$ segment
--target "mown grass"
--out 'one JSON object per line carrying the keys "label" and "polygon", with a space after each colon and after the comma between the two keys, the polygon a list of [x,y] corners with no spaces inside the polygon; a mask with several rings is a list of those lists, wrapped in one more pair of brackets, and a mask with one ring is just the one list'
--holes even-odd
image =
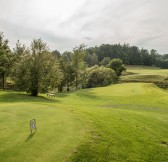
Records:
{"label": "mown grass", "polygon": [[[29,96],[12,92],[0,92],[0,140],[0,153],[1,161],[49,161],[98,162],[106,162],[111,161],[122,162],[168,162],[168,92],[160,89],[150,83],[128,83],[126,84],[119,84],[101,88],[88,89],[79,91],[59,94],[54,98],[42,96],[35,99]],[[38,130],[29,140],[29,127],[28,123],[31,118],[36,118]],[[11,99],[9,101],[9,95]]]}
{"label": "mown grass", "polygon": [[[73,152],[73,150],[80,140],[83,132],[82,124],[84,128],[86,124],[81,121],[80,117],[70,110],[60,108],[56,103],[59,101],[48,98],[41,96],[36,98],[23,94],[12,92],[2,92],[1,90],[0,101],[0,161],[7,161],[11,162],[16,161],[16,162],[27,161],[59,161],[66,160]],[[37,122],[37,131],[32,135],[30,134],[29,125],[29,121],[35,118]]]}
{"label": "mown grass", "polygon": [[122,78],[122,81],[131,82],[153,82],[162,81],[166,78],[168,77],[168,69],[160,69],[156,67],[148,66],[127,66],[127,71]]}

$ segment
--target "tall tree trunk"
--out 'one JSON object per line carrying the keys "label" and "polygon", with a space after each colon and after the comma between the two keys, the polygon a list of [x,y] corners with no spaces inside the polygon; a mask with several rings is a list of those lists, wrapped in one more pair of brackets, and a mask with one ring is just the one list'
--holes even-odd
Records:
{"label": "tall tree trunk", "polygon": [[78,82],[76,78],[75,85],[76,91],[78,88]]}
{"label": "tall tree trunk", "polygon": [[58,88],[58,92],[62,92],[63,90],[63,85],[59,85]]}
{"label": "tall tree trunk", "polygon": [[39,89],[38,82],[38,78],[34,78],[34,80],[32,80],[31,93],[32,96],[38,96]]}
{"label": "tall tree trunk", "polygon": [[67,84],[67,92],[70,91],[70,87],[68,83]]}
{"label": "tall tree trunk", "polygon": [[31,92],[32,97],[33,96],[37,96],[38,94],[38,89],[32,89]]}

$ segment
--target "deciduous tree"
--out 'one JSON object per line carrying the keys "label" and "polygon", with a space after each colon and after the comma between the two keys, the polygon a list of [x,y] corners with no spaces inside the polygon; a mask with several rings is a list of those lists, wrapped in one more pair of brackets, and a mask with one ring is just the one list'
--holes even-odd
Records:
{"label": "deciduous tree", "polygon": [[6,40],[8,39],[4,40],[4,36],[3,33],[0,33],[0,75],[2,86],[3,91],[5,88],[5,80],[7,76],[8,76],[10,72],[11,62],[11,56],[10,49],[8,45],[8,40]]}
{"label": "deciduous tree", "polygon": [[25,53],[21,59],[15,66],[14,75],[14,79],[18,88],[22,90],[25,90],[31,93],[32,96],[37,96],[39,92],[47,92],[49,88],[56,88],[60,82],[62,78],[62,73],[59,66],[59,63],[56,57],[52,55],[48,48],[46,43],[45,43],[40,39],[33,40],[31,44],[30,50],[25,52]]}
{"label": "deciduous tree", "polygon": [[109,66],[112,70],[113,69],[118,77],[121,76],[122,72],[126,70],[126,68],[123,63],[121,59],[114,59],[110,61]]}
{"label": "deciduous tree", "polygon": [[80,45],[80,46],[73,49],[72,61],[72,65],[74,69],[75,79],[75,85],[76,89],[77,89],[80,82],[80,75],[83,69],[84,68],[85,68],[84,64],[85,50],[85,45],[84,44]]}

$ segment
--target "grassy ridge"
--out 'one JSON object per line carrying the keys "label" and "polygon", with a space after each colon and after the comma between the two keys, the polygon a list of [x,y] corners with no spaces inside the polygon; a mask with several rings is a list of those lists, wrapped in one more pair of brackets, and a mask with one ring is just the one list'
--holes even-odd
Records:
{"label": "grassy ridge", "polygon": [[160,69],[156,67],[146,66],[127,66],[127,71],[122,78],[122,81],[131,82],[129,81],[134,82],[153,82],[162,81],[166,78],[168,77],[168,69]]}
{"label": "grassy ridge", "polygon": [[[99,161],[103,162],[112,161],[127,161],[129,162],[134,161],[149,162],[168,161],[168,92],[160,89],[149,83],[128,83],[126,84],[121,84],[100,88],[81,90],[75,92],[63,93],[59,94],[54,98],[47,98],[43,96],[36,98],[36,99],[26,95],[7,92],[0,92],[0,118],[1,122],[0,129],[0,156],[2,161],[74,161],[78,162]],[[28,120],[36,117],[38,129],[34,136],[29,138]]]}

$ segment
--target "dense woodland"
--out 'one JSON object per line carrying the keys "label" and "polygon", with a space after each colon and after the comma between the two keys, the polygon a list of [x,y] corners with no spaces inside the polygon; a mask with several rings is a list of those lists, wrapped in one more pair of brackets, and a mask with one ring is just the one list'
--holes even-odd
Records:
{"label": "dense woodland", "polygon": [[96,64],[103,65],[107,65],[111,59],[115,58],[119,58],[127,65],[138,65],[155,66],[167,69],[168,67],[168,54],[160,55],[157,51],[153,49],[150,51],[149,51],[146,49],[139,49],[139,48],[135,46],[131,46],[128,44],[122,44],[124,45],[118,44],[111,45],[109,44],[102,44],[101,46],[97,47],[93,47],[86,49],[86,55],[85,60],[89,66],[92,66]]}
{"label": "dense woodland", "polygon": [[38,96],[38,93],[43,93],[50,92],[56,89],[60,92],[66,89],[68,91],[73,89],[84,88],[88,88],[108,85],[112,83],[116,83],[121,75],[126,69],[124,65],[139,65],[156,66],[162,68],[168,68],[168,54],[162,55],[158,54],[156,50],[149,51],[145,49],[139,49],[138,47],[127,44],[122,45],[120,44],[111,45],[107,44],[103,44],[98,47],[93,47],[87,48],[83,44],[78,47],[74,47],[73,51],[68,51],[61,53],[57,50],[51,51],[46,43],[40,39],[34,39],[29,48],[22,44],[18,41],[14,49],[10,49],[7,38],[5,40],[2,32],[0,35],[0,84],[2,89],[8,88],[11,85],[13,89],[21,91],[25,91],[29,93],[34,96]]}

